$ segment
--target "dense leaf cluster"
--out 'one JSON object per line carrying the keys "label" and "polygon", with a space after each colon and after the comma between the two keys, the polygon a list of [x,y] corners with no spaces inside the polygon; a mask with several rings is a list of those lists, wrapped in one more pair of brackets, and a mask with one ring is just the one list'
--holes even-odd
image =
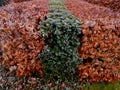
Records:
{"label": "dense leaf cluster", "polygon": [[7,0],[0,0],[0,6],[5,6],[7,4]]}
{"label": "dense leaf cluster", "polygon": [[[47,15],[47,19],[41,23],[40,24],[41,29],[40,30],[41,35],[44,37],[46,45],[44,51],[40,55],[40,59],[41,59],[45,69],[44,77],[48,80],[52,80],[56,82],[62,82],[62,80],[69,80],[67,81],[73,80],[77,77],[76,70],[77,66],[80,64],[81,60],[78,55],[78,46],[80,46],[80,44],[78,36],[81,35],[81,29],[80,25],[81,25],[80,21],[74,17],[69,13],[65,12],[59,12],[53,11],[55,12],[52,12]],[[76,73],[76,77],[75,75]]]}
{"label": "dense leaf cluster", "polygon": [[16,3],[17,3],[25,1],[31,1],[29,0],[12,0]]}
{"label": "dense leaf cluster", "polygon": [[30,76],[36,73],[41,74],[42,74],[42,66],[40,61],[38,61],[38,54],[43,50],[44,46],[44,41],[42,37],[40,36],[37,28],[39,19],[40,20],[44,20],[43,19],[46,14],[48,9],[48,5],[47,0],[34,0],[29,2],[19,3],[15,4],[15,3],[10,4],[5,7],[0,8],[0,55],[0,60],[5,68],[9,69],[10,73],[17,74],[17,76]]}
{"label": "dense leaf cluster", "polygon": [[[119,18],[120,20],[120,16],[119,12],[112,12],[114,11],[107,8],[101,6],[97,6],[84,1],[78,0],[67,0],[67,2],[66,7],[74,13],[74,15],[78,17],[83,22],[82,25],[82,32],[84,35],[84,36],[81,41],[82,44],[79,50],[80,57],[81,56],[83,58],[83,62],[86,64],[80,65],[79,71],[79,77],[80,81],[84,81],[85,80],[89,82],[112,82],[116,80],[120,80],[120,73],[118,73],[120,69],[119,61],[120,59],[120,23]],[[97,63],[97,65],[93,65]],[[108,0],[104,1],[106,2]],[[119,64],[114,64],[117,63]],[[92,1],[94,0],[90,0]],[[97,0],[99,1],[101,0]],[[104,79],[103,77],[104,75]]]}
{"label": "dense leaf cluster", "polygon": [[107,7],[115,11],[120,11],[120,0],[84,0],[87,1],[90,3],[91,3],[103,6]]}

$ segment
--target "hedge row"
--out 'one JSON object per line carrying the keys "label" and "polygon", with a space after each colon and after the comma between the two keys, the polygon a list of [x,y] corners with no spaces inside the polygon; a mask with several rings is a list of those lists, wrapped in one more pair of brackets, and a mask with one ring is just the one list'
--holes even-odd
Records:
{"label": "hedge row", "polygon": [[119,11],[120,13],[120,0],[85,0],[83,1],[88,1],[90,3],[96,4],[102,6],[104,6],[113,10],[114,11]]}
{"label": "hedge row", "polygon": [[78,19],[73,16],[72,15],[71,13],[66,10],[65,9],[64,4],[65,2],[57,0],[56,1],[52,0],[51,0],[49,4],[50,6],[49,12],[50,11],[46,17],[46,20],[42,22],[40,22],[40,32],[43,37],[45,41],[46,46],[45,46],[44,50],[41,55],[40,53],[40,58],[45,69],[43,77],[48,81],[53,83],[58,84],[65,81],[69,81],[70,82],[78,80],[77,77],[78,77],[77,72],[77,68],[80,63],[81,63],[82,59],[81,60],[78,54],[78,48],[80,45],[79,38],[77,38],[81,36],[81,26],[80,28],[81,23]]}
{"label": "hedge row", "polygon": [[[120,20],[120,15],[118,12],[114,12],[111,10],[107,8],[101,6],[97,6],[84,1],[78,0],[67,0],[66,7],[73,12],[75,16],[82,20],[82,31],[84,35],[84,36],[81,41],[82,44],[79,50],[79,53],[80,55],[83,59],[84,64],[79,66],[79,80],[85,82],[85,81],[93,83],[94,82],[113,82],[117,80],[120,80],[120,72],[119,74],[120,66],[120,26],[119,22],[120,24],[119,18]],[[92,1],[94,0],[90,0]]]}
{"label": "hedge row", "polygon": [[9,70],[10,73],[19,76],[30,76],[36,74],[34,73],[42,74],[43,69],[40,61],[38,61],[38,54],[42,51],[44,46],[44,42],[43,38],[39,35],[38,28],[38,21],[43,19],[46,14],[48,10],[48,1],[46,0],[35,0],[31,1],[22,3],[17,3],[10,4],[4,7],[0,8],[0,52],[1,52],[0,56],[0,60],[5,68]]}
{"label": "hedge row", "polygon": [[29,0],[12,0],[14,1],[10,0],[0,0],[0,6],[4,6],[12,2],[19,3],[25,1],[31,1]]}

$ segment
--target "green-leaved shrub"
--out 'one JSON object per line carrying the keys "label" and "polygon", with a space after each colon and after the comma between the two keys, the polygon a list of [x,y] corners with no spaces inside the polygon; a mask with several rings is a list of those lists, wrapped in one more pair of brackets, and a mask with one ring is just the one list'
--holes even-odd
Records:
{"label": "green-leaved shrub", "polygon": [[0,6],[5,6],[7,4],[7,0],[0,0]]}
{"label": "green-leaved shrub", "polygon": [[49,12],[67,12],[69,11],[65,9],[65,0],[49,0]]}
{"label": "green-leaved shrub", "polygon": [[44,66],[44,75],[43,75],[46,80],[51,81],[51,80],[56,82],[54,83],[58,83],[63,81],[64,80],[71,81],[75,81],[77,77],[76,70],[77,72],[77,66],[80,65],[81,61],[81,60],[78,55],[78,50],[77,52],[79,45],[80,47],[80,42],[78,36],[81,35],[81,29],[80,25],[81,25],[80,21],[78,20],[70,14],[65,12],[61,12],[59,13],[55,12],[53,13],[49,13],[46,20],[42,22],[40,22],[40,28],[41,26],[40,32],[43,37],[44,37],[46,45],[43,52],[40,55],[40,59],[41,59]]}

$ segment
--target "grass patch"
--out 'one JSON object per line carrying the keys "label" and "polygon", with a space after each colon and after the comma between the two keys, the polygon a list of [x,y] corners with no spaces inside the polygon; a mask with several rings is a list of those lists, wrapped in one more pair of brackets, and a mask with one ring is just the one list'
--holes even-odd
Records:
{"label": "grass patch", "polygon": [[114,83],[98,83],[91,85],[89,85],[84,88],[84,90],[120,90],[120,81],[118,81]]}

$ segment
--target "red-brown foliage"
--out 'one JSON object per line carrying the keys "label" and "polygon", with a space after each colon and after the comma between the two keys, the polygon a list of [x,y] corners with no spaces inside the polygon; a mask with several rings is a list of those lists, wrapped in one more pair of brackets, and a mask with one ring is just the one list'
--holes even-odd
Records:
{"label": "red-brown foliage", "polygon": [[20,2],[27,1],[31,1],[29,0],[14,0],[15,3]]}
{"label": "red-brown foliage", "polygon": [[[73,12],[74,15],[82,20],[82,31],[84,35],[84,38],[81,40],[82,44],[79,50],[80,56],[84,59],[88,61],[90,57],[93,60],[98,60],[103,61],[100,67],[102,67],[103,64],[107,62],[106,67],[108,63],[109,67],[112,74],[114,74],[114,72],[112,68],[115,65],[109,65],[112,61],[120,60],[120,20],[120,13],[118,12],[114,12],[108,8],[103,7],[101,6],[97,6],[84,1],[78,0],[67,0],[67,2],[66,7]],[[107,77],[108,74],[109,78],[114,78],[109,76],[112,75],[109,73],[103,73],[105,77],[106,75]],[[86,68],[84,69],[86,70],[88,69],[89,70],[88,66],[91,67],[93,66],[90,63],[89,65],[85,65]],[[87,78],[89,82],[93,81],[88,78]],[[106,71],[106,69],[103,69],[103,72],[107,72]],[[80,76],[80,81],[82,78],[82,76]],[[84,72],[83,70],[79,75]],[[94,81],[97,81],[97,77],[96,80],[92,80]],[[97,70],[97,68],[93,68],[96,70]],[[91,73],[91,75],[95,76]],[[104,81],[106,80],[102,80],[100,81]],[[110,79],[113,80],[114,82],[114,79]],[[84,66],[84,65],[82,66],[83,68]],[[108,80],[107,78],[106,82]],[[119,79],[118,77],[117,79]],[[117,71],[116,72],[117,74]]]}
{"label": "red-brown foliage", "polygon": [[120,0],[83,0],[85,1],[89,1],[87,2],[91,3],[103,6],[113,9],[115,11],[120,11]]}
{"label": "red-brown foliage", "polygon": [[[83,24],[83,31],[84,37],[81,42],[82,42],[82,47],[80,48],[80,52],[79,52],[82,57],[86,59],[89,58],[99,58],[99,59],[101,58],[105,60],[106,61],[116,60],[120,59],[120,47],[119,45],[120,41],[119,43],[120,37],[119,39],[120,32],[120,28],[114,24],[110,23],[112,22],[109,23],[104,22],[105,19],[107,21],[107,19],[105,17],[103,21],[103,19],[96,19],[96,21],[89,21]],[[94,26],[90,25],[94,23]],[[109,19],[108,21],[109,22]]]}
{"label": "red-brown foliage", "polygon": [[43,69],[42,65],[40,61],[38,61],[38,54],[43,50],[44,46],[44,41],[42,37],[40,35],[38,29],[39,31],[38,22],[42,20],[46,14],[48,10],[48,1],[46,0],[33,0],[33,1],[18,3],[17,4],[13,3],[5,7],[1,7],[0,10],[0,49],[2,53],[1,60],[3,60],[2,64],[8,69],[9,69],[11,73],[12,71],[16,70],[16,72],[18,76],[23,76],[21,75],[27,76],[31,75],[36,72],[38,72],[41,76]]}
{"label": "red-brown foliage", "polygon": [[79,73],[79,77],[81,82],[88,81],[91,83],[98,82],[113,82],[117,80],[120,80],[120,75],[118,71],[119,68],[120,70],[120,62],[118,61],[112,62],[108,62],[110,63],[100,61],[96,59],[96,60],[91,63],[86,63],[85,65],[81,65],[78,67]]}

